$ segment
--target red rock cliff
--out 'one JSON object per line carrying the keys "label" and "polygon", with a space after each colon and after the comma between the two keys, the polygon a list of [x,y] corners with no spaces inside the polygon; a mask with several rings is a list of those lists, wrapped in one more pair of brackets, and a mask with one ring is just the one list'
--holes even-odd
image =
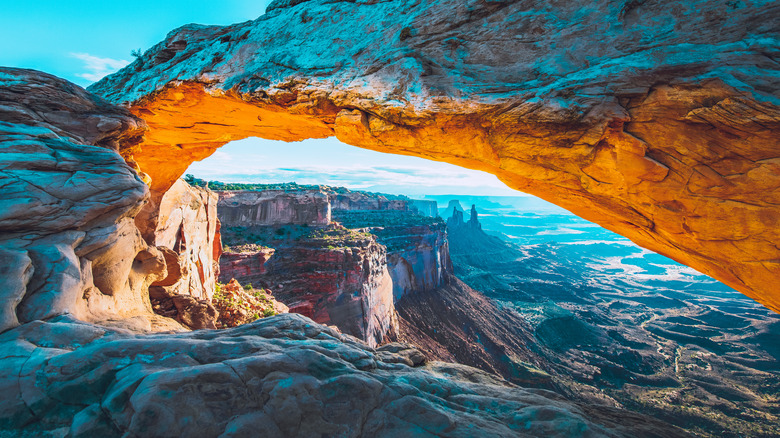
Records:
{"label": "red rock cliff", "polygon": [[[387,267],[386,249],[369,234],[346,229],[335,224],[326,228],[290,227],[255,227],[226,229],[226,242],[238,251],[228,250],[221,260],[222,282],[234,278],[242,283],[270,289],[276,298],[288,306],[291,312],[303,314],[322,324],[337,326],[342,332],[358,337],[373,346],[395,333],[397,326],[393,296],[393,282]],[[246,241],[248,235],[263,240],[265,245],[274,245],[274,249],[258,249],[241,253],[238,243]]]}

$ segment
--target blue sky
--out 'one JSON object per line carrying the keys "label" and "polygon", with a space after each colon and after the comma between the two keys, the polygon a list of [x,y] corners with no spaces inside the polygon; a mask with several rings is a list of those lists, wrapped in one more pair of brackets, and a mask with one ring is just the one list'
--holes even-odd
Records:
{"label": "blue sky", "polygon": [[[132,59],[130,52],[136,49],[146,50],[163,39],[171,30],[188,23],[224,25],[254,19],[263,14],[269,0],[209,0],[167,1],[135,0],[131,2],[116,2],[101,0],[59,1],[47,0],[26,2],[3,0],[0,17],[0,65],[42,70],[85,86],[123,67]],[[384,154],[347,146],[333,139],[288,143],[274,142],[258,139],[247,139],[227,145],[202,162],[193,164],[187,172],[203,178],[234,182],[284,182],[293,181],[304,184],[324,184],[410,195],[436,194],[491,195],[523,195],[508,188],[491,175],[417,158]]]}

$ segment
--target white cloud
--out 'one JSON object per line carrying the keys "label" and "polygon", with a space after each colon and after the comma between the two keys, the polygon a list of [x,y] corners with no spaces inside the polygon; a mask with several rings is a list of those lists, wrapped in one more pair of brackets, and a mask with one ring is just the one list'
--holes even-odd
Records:
{"label": "white cloud", "polygon": [[95,82],[101,79],[105,76],[114,72],[129,64],[129,61],[125,60],[118,60],[110,58],[102,58],[86,53],[70,53],[70,56],[78,59],[84,62],[85,73],[80,73],[75,76],[77,76],[93,82]]}

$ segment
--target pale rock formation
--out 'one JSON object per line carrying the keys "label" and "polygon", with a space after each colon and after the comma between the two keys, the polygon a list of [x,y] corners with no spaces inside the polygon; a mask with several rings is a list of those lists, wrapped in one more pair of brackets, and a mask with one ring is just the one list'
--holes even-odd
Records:
{"label": "pale rock formation", "polygon": [[349,228],[370,232],[377,237],[377,241],[387,248],[387,263],[393,283],[393,295],[395,302],[406,294],[432,290],[446,283],[446,274],[452,272],[445,223],[440,219],[421,218],[415,210],[401,211],[371,211],[367,210],[351,211],[336,210],[333,218]]}
{"label": "pale rock formation", "polygon": [[346,0],[275,1],[259,19],[227,27],[189,25],[176,30],[126,68],[90,88],[116,103],[126,103],[152,128],[141,147],[123,149],[124,156],[134,158],[151,178],[153,198],[164,193],[192,161],[204,158],[225,142],[250,136],[289,141],[334,136],[347,143],[371,149],[425,157],[493,173],[510,186],[544,198],[649,248],[715,277],[778,311],[780,298],[774,285],[780,276],[780,175],[778,171],[780,111],[777,29],[780,5],[771,1],[727,2],[710,0],[555,2],[537,0],[518,2],[467,0],[354,2]]}
{"label": "pale rock formation", "polygon": [[422,367],[424,356],[414,349],[397,343],[377,351],[301,316],[290,314],[263,319],[233,329],[139,336],[58,317],[49,322],[36,321],[0,334],[0,390],[4,394],[0,409],[0,429],[14,436],[165,437],[177,436],[218,437],[310,437],[314,436],[365,437],[557,437],[682,437],[684,433],[646,417],[609,408],[575,405],[548,391],[517,388],[473,368],[455,364],[431,363]]}
{"label": "pale rock formation", "polygon": [[149,284],[166,276],[166,264],[161,251],[145,243],[133,220],[148,197],[148,189],[116,151],[139,142],[145,124],[126,110],[114,106],[70,83],[46,74],[30,70],[0,68],[0,203],[0,280],[3,305],[0,315],[0,332],[18,324],[68,313],[87,321],[118,321],[146,330],[159,323],[152,315],[147,292]]}
{"label": "pale rock formation", "polygon": [[166,254],[175,253],[175,257],[166,257],[169,276],[152,284],[153,289],[165,289],[164,295],[190,295],[198,299],[207,300],[212,297],[219,272],[219,260],[222,245],[218,236],[219,220],[217,216],[217,208],[218,198],[217,194],[206,189],[191,186],[180,179],[164,194],[160,202],[157,223],[152,235],[148,237],[152,245],[165,249]]}
{"label": "pale rock formation", "polygon": [[219,192],[219,216],[224,226],[260,226],[283,225],[288,224],[322,226],[329,225],[331,218],[331,206],[328,199],[328,195],[320,191],[295,191],[289,192],[278,190],[266,190],[262,191],[227,191]]}
{"label": "pale rock formation", "polygon": [[447,274],[452,272],[452,267],[449,255],[445,224],[438,226],[430,226],[398,227],[392,230],[386,230],[382,235],[381,243],[392,245],[392,251],[388,249],[388,268],[393,279],[393,294],[396,301],[407,294],[433,290],[447,283]]}

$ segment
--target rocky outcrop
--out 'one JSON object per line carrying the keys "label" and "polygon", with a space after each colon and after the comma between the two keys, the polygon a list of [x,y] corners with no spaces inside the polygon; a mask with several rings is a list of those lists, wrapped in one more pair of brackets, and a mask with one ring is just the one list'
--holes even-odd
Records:
{"label": "rocky outcrop", "polygon": [[[303,314],[319,323],[336,326],[343,332],[356,337],[374,346],[386,339],[397,327],[394,308],[392,279],[388,271],[385,247],[377,243],[371,234],[346,229],[334,224],[324,229],[317,229],[291,239],[266,242],[275,246],[272,257],[265,263],[263,269],[247,271],[246,275],[242,275],[243,266],[233,270],[230,266],[243,255],[229,252],[223,262],[226,273],[232,271],[235,279],[242,283],[271,290],[276,298],[289,307],[290,312]],[[259,257],[265,258],[268,252],[260,251],[254,255],[249,255],[246,264],[257,263]],[[278,237],[277,232],[284,229],[266,229],[269,236]],[[262,233],[257,227],[249,229],[256,233]],[[238,238],[244,240],[246,233],[241,233]],[[231,233],[229,242],[236,238]]]}
{"label": "rocky outcrop", "polygon": [[217,328],[225,328],[234,327],[254,321],[261,318],[289,312],[289,308],[271,295],[269,290],[255,289],[249,285],[242,287],[237,280],[233,279],[219,287],[214,296],[213,303],[219,313],[216,323]]}
{"label": "rocky outcrop", "polygon": [[221,283],[226,283],[233,279],[238,279],[246,283],[256,283],[260,284],[262,277],[266,272],[265,264],[276,251],[272,248],[247,246],[246,248],[237,247],[227,249],[222,255],[220,259],[220,274],[219,279]]}
{"label": "rocky outcrop", "polygon": [[780,254],[774,242],[780,241],[780,174],[776,171],[780,154],[780,107],[776,31],[780,5],[770,2],[673,1],[598,1],[587,4],[542,1],[506,2],[443,0],[421,3],[406,0],[363,2],[313,0],[275,2],[260,19],[225,27],[189,25],[176,30],[126,68],[90,88],[114,102],[126,103],[151,126],[142,149],[124,148],[152,178],[152,193],[164,192],[194,160],[203,159],[227,141],[251,136],[290,141],[333,136],[358,147],[425,157],[493,173],[511,187],[542,197],[651,249],[710,275],[780,311],[780,297],[773,286],[780,275]]}
{"label": "rocky outcrop", "polygon": [[62,317],[29,323],[0,335],[0,386],[4,395],[0,410],[0,428],[15,436],[92,436],[109,438],[122,436],[279,437],[343,436],[348,437],[435,436],[461,437],[482,436],[501,437],[535,436],[544,437],[661,437],[684,436],[671,427],[642,416],[606,408],[579,406],[565,401],[552,392],[512,387],[476,369],[452,364],[434,363],[412,368],[405,363],[419,364],[419,352],[398,346],[377,351],[301,316],[292,314],[267,318],[229,330],[139,336],[82,323]]}
{"label": "rocky outcrop", "polygon": [[266,190],[262,191],[227,191],[219,192],[219,216],[224,226],[262,226],[283,225],[287,224],[323,226],[330,224],[331,214],[331,206],[328,199],[328,195],[320,191],[298,191],[290,192],[275,190]]}
{"label": "rocky outcrop", "polygon": [[450,200],[447,206],[442,215],[442,217],[449,221],[454,215],[455,211],[464,212],[464,210],[459,200]]}
{"label": "rocky outcrop", "polygon": [[364,211],[334,211],[334,219],[350,228],[366,229],[377,237],[377,241],[387,247],[387,263],[393,282],[393,296],[396,301],[406,294],[432,290],[447,283],[447,274],[452,272],[452,268],[447,241],[446,226],[442,220],[419,216],[415,211]]}
{"label": "rocky outcrop", "polygon": [[133,220],[149,196],[146,186],[116,151],[139,143],[145,124],[124,109],[116,107],[70,83],[46,74],[30,70],[0,68],[0,184],[2,195],[0,202],[0,280],[3,305],[0,315],[0,332],[21,323],[68,313],[87,321],[124,320],[147,330],[158,322],[152,314],[147,291],[150,284],[167,276],[163,252],[146,244]]}
{"label": "rocky outcrop", "polygon": [[[452,211],[452,215],[447,220],[447,230],[455,230],[463,228],[468,228],[474,230],[481,230],[482,228],[478,218],[478,214],[475,205],[472,205],[470,212],[470,217],[468,221],[464,221],[464,212],[455,208]],[[451,202],[457,202],[456,200]]]}
{"label": "rocky outcrop", "polygon": [[[219,261],[222,246],[219,231],[220,225],[217,216],[217,195],[209,190],[191,186],[182,180],[178,180],[157,202],[158,210],[145,209],[136,219],[139,229],[144,230],[146,241],[162,251],[167,269],[167,275],[151,284],[149,291],[153,311],[160,315],[174,319],[183,325],[192,329],[216,328],[215,322],[218,313],[211,302],[219,272]],[[155,212],[152,219],[144,213]]]}

